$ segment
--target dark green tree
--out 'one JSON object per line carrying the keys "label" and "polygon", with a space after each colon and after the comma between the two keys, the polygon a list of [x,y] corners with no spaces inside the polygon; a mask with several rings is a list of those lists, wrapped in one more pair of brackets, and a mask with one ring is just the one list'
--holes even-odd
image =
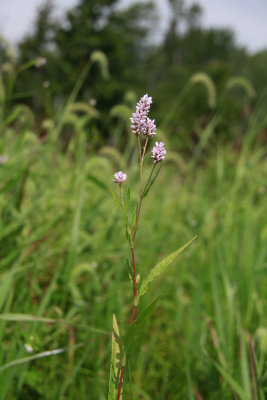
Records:
{"label": "dark green tree", "polygon": [[126,90],[133,89],[137,91],[146,86],[146,61],[149,55],[148,37],[155,19],[155,12],[152,2],[143,2],[137,3],[127,8],[120,8],[118,0],[80,0],[77,6],[67,12],[65,19],[61,23],[51,22],[51,15],[52,7],[50,1],[44,8],[40,9],[33,33],[22,40],[19,46],[21,63],[41,55],[47,57],[47,63],[42,70],[33,69],[24,75],[24,79],[17,85],[20,92],[31,81],[33,87],[41,86],[46,80],[50,82],[50,93],[62,101],[71,91],[94,50],[101,50],[107,56],[109,63],[110,78],[107,82],[101,78],[98,66],[93,66],[79,93],[79,98],[87,101],[91,98],[96,98],[100,110],[109,110],[111,106],[121,101]]}

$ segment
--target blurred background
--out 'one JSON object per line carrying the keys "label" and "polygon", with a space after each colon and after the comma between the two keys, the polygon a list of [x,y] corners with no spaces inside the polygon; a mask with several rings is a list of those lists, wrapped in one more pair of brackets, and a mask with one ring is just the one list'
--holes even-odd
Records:
{"label": "blurred background", "polygon": [[[120,213],[110,195],[114,171],[127,172],[128,210],[131,219],[138,199],[138,146],[130,128],[130,118],[140,97],[147,93],[153,97],[150,116],[157,124],[156,140],[163,141],[168,153],[157,179],[143,205],[136,243],[137,273],[143,278],[156,263],[198,234],[196,241],[183,252],[164,275],[151,285],[153,289],[141,298],[138,313],[144,310],[160,294],[156,307],[133,342],[125,374],[123,399],[164,400],[265,400],[267,395],[267,250],[266,154],[267,136],[267,5],[266,1],[172,0],[138,1],[122,0],[59,0],[45,2],[40,0],[0,0],[0,344],[0,400],[67,399],[107,400],[111,349],[112,318],[115,312],[122,335],[127,331],[132,302],[132,293],[128,270],[129,250]],[[145,180],[149,176],[151,159],[147,156],[144,167]]]}
{"label": "blurred background", "polygon": [[[0,4],[0,15],[1,33],[9,41],[1,44],[1,63],[10,62],[20,65],[39,57],[46,58],[46,63],[40,69],[29,68],[15,83],[9,102],[20,100],[32,108],[39,122],[46,116],[53,116],[72,89],[93,52],[100,49],[107,58],[105,76],[94,66],[84,81],[77,95],[77,99],[93,105],[101,112],[101,136],[112,140],[112,122],[108,114],[114,105],[126,104],[130,97],[137,99],[146,91],[153,95],[158,120],[167,122],[179,146],[190,147],[189,140],[197,140],[199,128],[208,123],[214,106],[219,106],[222,117],[217,127],[217,139],[237,138],[242,132],[234,121],[238,115],[241,124],[249,118],[253,101],[267,84],[265,71],[267,30],[264,18],[267,5],[261,0],[255,5],[250,2],[228,2],[223,5],[218,2],[203,0],[198,3],[177,1],[136,2],[132,1],[58,1],[54,2],[28,1],[23,7],[21,2],[13,1]],[[171,105],[178,101],[179,95],[181,100],[179,112],[171,113]],[[185,131],[191,131],[190,138]],[[228,124],[227,133],[224,124]]]}

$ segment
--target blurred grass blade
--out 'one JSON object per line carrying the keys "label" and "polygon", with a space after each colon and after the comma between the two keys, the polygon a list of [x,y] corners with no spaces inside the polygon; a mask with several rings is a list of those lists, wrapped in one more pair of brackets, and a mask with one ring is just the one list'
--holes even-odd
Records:
{"label": "blurred grass blade", "polygon": [[8,363],[0,367],[0,372],[1,372],[11,367],[27,363],[31,361],[45,357],[51,356],[63,353],[67,351],[69,349],[65,348],[59,348],[61,349],[56,349],[51,351],[47,351],[40,353],[27,357],[21,358]]}
{"label": "blurred grass blade", "polygon": [[215,115],[211,120],[204,130],[202,131],[200,140],[195,149],[194,153],[192,157],[192,164],[195,165],[195,164],[198,160],[203,150],[210,138],[215,128],[219,122],[221,117],[219,115]]}
{"label": "blurred grass blade", "polygon": [[258,384],[257,375],[256,365],[255,360],[253,348],[253,341],[251,336],[249,336],[249,343],[250,361],[251,370],[252,382],[253,396],[253,400],[260,400]]}
{"label": "blurred grass blade", "polygon": [[3,314],[0,314],[0,320],[5,321],[24,322],[36,322],[53,323],[57,323],[58,321],[54,319],[39,317],[34,316],[34,315],[18,313],[7,313]]}
{"label": "blurred grass blade", "polygon": [[109,385],[109,389],[108,400],[116,400],[120,374],[122,357],[121,346],[120,335],[118,326],[115,314],[113,314],[113,319],[112,342],[112,350],[110,370]]}
{"label": "blurred grass blade", "polygon": [[166,269],[169,264],[181,253],[195,240],[197,236],[196,236],[191,239],[191,240],[174,252],[169,255],[165,258],[153,268],[147,277],[143,281],[138,294],[139,298],[145,294],[151,282]]}
{"label": "blurred grass blade", "polygon": [[219,364],[215,361],[210,358],[213,363],[225,380],[231,387],[234,391],[240,398],[242,400],[250,400],[250,398],[245,392],[243,389],[229,373]]}
{"label": "blurred grass blade", "polygon": [[88,177],[88,179],[89,179],[94,183],[100,188],[106,190],[108,190],[108,187],[104,181],[99,179],[99,178],[94,175],[90,174]]}

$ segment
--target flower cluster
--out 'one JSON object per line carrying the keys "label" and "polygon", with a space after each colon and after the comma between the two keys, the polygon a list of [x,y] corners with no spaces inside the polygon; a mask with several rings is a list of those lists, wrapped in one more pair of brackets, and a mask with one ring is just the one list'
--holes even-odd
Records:
{"label": "flower cluster", "polygon": [[46,64],[47,60],[46,58],[42,57],[37,57],[35,64],[36,67],[39,68]]}
{"label": "flower cluster", "polygon": [[153,137],[154,134],[156,134],[156,126],[154,122],[156,120],[152,120],[147,117],[152,102],[152,98],[145,94],[136,105],[136,112],[132,114],[132,117],[130,118],[131,122],[131,127],[133,132],[136,136],[140,136],[142,134],[146,135],[149,137]]}
{"label": "flower cluster", "polygon": [[[131,121],[131,127],[133,132],[136,136],[140,136],[142,134],[149,138],[153,137],[156,133],[156,129],[155,120],[151,120],[148,115],[152,101],[152,98],[145,94],[139,101],[136,106],[136,112],[132,114]],[[166,150],[163,142],[156,142],[152,150],[152,157],[154,161],[154,165],[164,160],[166,155]],[[127,179],[127,175],[121,171],[114,174],[115,179],[112,182],[117,183],[120,185]],[[140,153],[140,156],[143,162],[144,157],[146,148],[146,144],[145,144],[142,157]]]}
{"label": "flower cluster", "polygon": [[6,154],[2,154],[4,155],[0,155],[0,165],[5,164],[6,164],[9,158],[10,157]]}
{"label": "flower cluster", "polygon": [[164,147],[164,143],[162,142],[156,142],[155,145],[152,150],[153,155],[151,156],[154,160],[154,163],[157,163],[164,160],[165,158],[166,153],[166,149]]}
{"label": "flower cluster", "polygon": [[125,181],[127,177],[127,175],[121,171],[118,172],[114,174],[115,180],[112,181],[115,183],[121,184]]}

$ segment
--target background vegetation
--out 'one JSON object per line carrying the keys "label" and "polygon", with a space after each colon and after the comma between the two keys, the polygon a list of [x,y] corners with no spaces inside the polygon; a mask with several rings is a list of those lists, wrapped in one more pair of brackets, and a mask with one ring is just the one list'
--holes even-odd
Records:
{"label": "background vegetation", "polygon": [[[253,55],[236,45],[233,34],[227,30],[205,29],[200,24],[201,9],[199,5],[170,0],[174,16],[160,43],[153,41],[157,18],[153,3],[143,2],[122,10],[116,0],[80,1],[78,6],[68,12],[65,21],[55,21],[51,16],[52,7],[49,3],[40,10],[33,33],[21,41],[16,58],[7,41],[1,40],[0,111],[0,215],[1,231],[0,254],[0,399],[106,399],[111,349],[112,314],[116,314],[122,333],[128,323],[132,296],[127,267],[128,250],[120,214],[109,193],[114,171],[121,170],[128,173],[127,183],[132,193],[132,205],[136,203],[138,166],[135,140],[129,129],[129,117],[134,110],[136,100],[146,92],[153,96],[152,112],[158,127],[158,135],[165,142],[168,156],[142,212],[136,245],[137,270],[141,277],[163,257],[198,234],[198,238],[180,257],[142,300],[140,309],[144,308],[160,294],[157,307],[143,328],[143,333],[133,346],[125,379],[124,399],[209,399],[265,400],[267,388],[266,354],[267,350],[266,242],[267,238],[266,218],[266,111],[267,99],[266,50]],[[37,57],[46,57],[47,63],[37,69]]]}

